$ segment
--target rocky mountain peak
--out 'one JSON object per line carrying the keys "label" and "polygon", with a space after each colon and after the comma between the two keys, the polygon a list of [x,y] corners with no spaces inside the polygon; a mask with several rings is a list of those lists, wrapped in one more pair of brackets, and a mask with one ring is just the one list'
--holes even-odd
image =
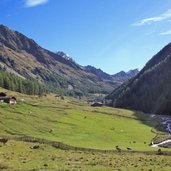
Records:
{"label": "rocky mountain peak", "polygon": [[58,51],[56,54],[69,61],[76,63],[70,55],[62,51]]}

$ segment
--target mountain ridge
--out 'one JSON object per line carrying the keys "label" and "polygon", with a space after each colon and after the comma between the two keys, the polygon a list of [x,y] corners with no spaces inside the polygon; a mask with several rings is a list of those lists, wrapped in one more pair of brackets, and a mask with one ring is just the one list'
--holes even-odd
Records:
{"label": "mountain ridge", "polygon": [[100,77],[104,80],[106,81],[123,82],[135,76],[139,73],[139,70],[137,69],[129,70],[128,72],[122,71],[121,71],[117,73],[112,75],[107,73],[103,71],[99,68],[98,69],[90,65],[86,66],[85,68],[88,70],[92,72]]}
{"label": "mountain ridge", "polygon": [[56,91],[57,90],[61,92],[66,92],[70,95],[76,94],[77,95],[83,95],[89,93],[99,93],[106,94],[110,92],[122,83],[114,80],[109,82],[105,80],[100,76],[96,73],[93,72],[78,64],[70,57],[65,53],[60,51],[56,53],[43,48],[37,44],[34,40],[27,37],[26,36],[3,25],[0,25],[0,64],[1,68],[5,71],[10,72],[22,78],[27,79],[34,79],[43,84],[47,85],[51,89]]}

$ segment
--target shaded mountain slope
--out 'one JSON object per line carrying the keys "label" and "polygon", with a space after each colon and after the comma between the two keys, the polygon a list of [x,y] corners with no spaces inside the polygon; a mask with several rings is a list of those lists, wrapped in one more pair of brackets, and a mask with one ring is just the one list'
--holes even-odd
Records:
{"label": "shaded mountain slope", "polygon": [[137,76],[130,80],[126,82],[122,85],[116,89],[109,95],[105,98],[112,100],[112,105],[115,107],[127,108],[131,109],[140,110],[145,112],[156,113],[167,114],[171,114],[171,67],[170,69],[171,63],[171,44],[169,44],[165,47],[150,60]]}

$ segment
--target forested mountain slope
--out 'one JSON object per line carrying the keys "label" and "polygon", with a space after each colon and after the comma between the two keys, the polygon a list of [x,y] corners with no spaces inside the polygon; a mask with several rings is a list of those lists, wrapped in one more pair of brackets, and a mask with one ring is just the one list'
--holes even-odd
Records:
{"label": "forested mountain slope", "polygon": [[164,114],[171,114],[171,43],[166,46],[150,60],[137,76],[130,80],[126,82],[122,85],[116,89],[109,95],[105,98],[112,100],[112,104],[114,107],[127,108],[136,110],[140,110],[146,112]]}

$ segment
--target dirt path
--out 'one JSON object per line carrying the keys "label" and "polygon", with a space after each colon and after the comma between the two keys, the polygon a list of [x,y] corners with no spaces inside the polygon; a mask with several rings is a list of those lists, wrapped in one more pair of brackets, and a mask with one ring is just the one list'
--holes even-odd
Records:
{"label": "dirt path", "polygon": [[171,143],[171,139],[167,139],[169,140],[165,140],[161,142],[156,144],[152,144],[151,147],[158,147],[167,146]]}
{"label": "dirt path", "polygon": [[171,148],[171,116],[165,115],[153,115],[155,114],[151,115],[151,117],[156,117],[159,121],[159,123],[163,128],[167,133],[168,131],[168,138],[158,143],[154,144],[153,140],[152,143],[152,145],[150,146],[155,147],[162,147]]}

